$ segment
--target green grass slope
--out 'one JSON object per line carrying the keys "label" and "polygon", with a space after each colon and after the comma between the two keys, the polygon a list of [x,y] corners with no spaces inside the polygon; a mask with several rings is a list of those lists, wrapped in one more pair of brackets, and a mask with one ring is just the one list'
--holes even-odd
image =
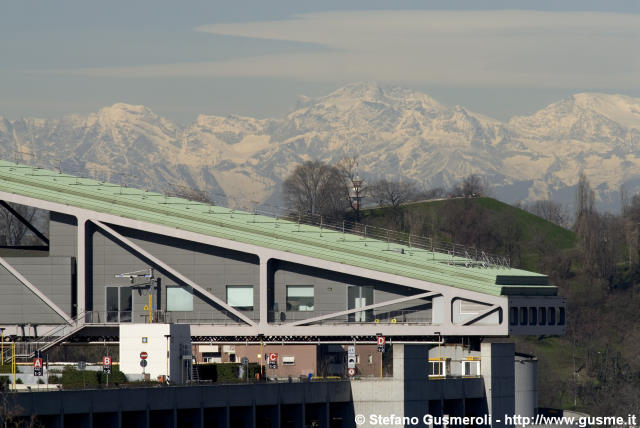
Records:
{"label": "green grass slope", "polygon": [[514,266],[532,270],[539,268],[542,256],[547,248],[558,250],[569,250],[576,246],[576,237],[574,232],[552,223],[526,211],[489,197],[478,198],[457,198],[418,202],[405,204],[397,208],[386,207],[363,210],[363,221],[369,224],[428,236],[440,240],[474,247],[502,255],[509,255],[512,259]]}

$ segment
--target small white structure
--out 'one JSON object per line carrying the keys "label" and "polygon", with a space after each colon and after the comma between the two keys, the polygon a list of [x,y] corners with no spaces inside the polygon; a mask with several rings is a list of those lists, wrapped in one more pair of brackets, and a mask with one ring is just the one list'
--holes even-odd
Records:
{"label": "small white structure", "polygon": [[174,384],[184,383],[191,379],[192,367],[192,360],[190,326],[186,324],[133,324],[121,323],[119,328],[120,340],[120,370],[131,379],[142,379],[147,376],[154,381],[160,376],[169,376],[170,382]]}

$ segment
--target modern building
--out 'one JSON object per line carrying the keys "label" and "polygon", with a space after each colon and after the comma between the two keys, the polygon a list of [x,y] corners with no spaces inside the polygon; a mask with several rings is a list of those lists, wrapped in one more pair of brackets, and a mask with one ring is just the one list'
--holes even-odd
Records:
{"label": "modern building", "polygon": [[[241,211],[4,161],[0,163],[0,200],[43,241],[41,247],[0,249],[0,322],[6,336],[42,350],[73,338],[92,340],[117,337],[120,324],[150,323],[189,324],[193,346],[193,362],[238,362],[243,358],[264,364],[266,377],[346,376],[349,354],[355,355],[355,377],[376,376],[384,369],[389,376],[410,379],[406,371],[399,377],[399,354],[424,368],[411,380],[427,384],[485,377],[499,368],[485,358],[506,358],[515,361],[514,349],[492,342],[514,335],[561,335],[565,333],[565,302],[546,276],[513,268],[506,262],[454,248],[444,252],[417,237],[405,236],[403,240],[391,239],[366,228],[335,227]],[[40,232],[6,202],[45,210],[49,217],[48,234]],[[447,406],[455,413],[466,412],[464,402],[446,405],[446,387],[440,387],[441,411]],[[490,406],[492,390],[484,388],[475,395]],[[386,353],[378,353],[377,336],[386,338]],[[271,354],[277,354],[270,369],[268,360]]]}

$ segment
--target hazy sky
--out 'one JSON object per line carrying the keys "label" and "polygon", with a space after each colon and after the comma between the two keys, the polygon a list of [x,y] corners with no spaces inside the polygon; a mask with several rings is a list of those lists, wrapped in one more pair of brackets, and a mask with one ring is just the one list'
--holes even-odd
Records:
{"label": "hazy sky", "polygon": [[348,82],[367,80],[423,91],[447,105],[459,104],[499,119],[529,113],[575,92],[594,91],[640,96],[640,1],[387,1],[204,1],[182,2],[159,0],[89,2],[85,0],[47,2],[25,0],[4,2],[0,16],[0,115],[12,119],[22,116],[46,117],[93,111],[116,102],[146,105],[157,113],[186,124],[199,114],[235,114],[277,118],[294,108],[298,95],[321,96]]}

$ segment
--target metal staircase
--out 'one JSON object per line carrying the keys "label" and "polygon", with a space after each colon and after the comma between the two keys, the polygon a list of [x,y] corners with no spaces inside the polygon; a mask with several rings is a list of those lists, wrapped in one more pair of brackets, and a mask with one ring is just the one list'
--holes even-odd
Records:
{"label": "metal staircase", "polygon": [[[16,342],[16,358],[29,359],[35,357],[37,351],[43,352],[64,341],[85,327],[85,312],[73,318],[69,323],[63,324],[51,330],[44,336],[36,337],[29,341],[23,342]],[[8,358],[12,358],[10,354]]]}
{"label": "metal staircase", "polygon": [[198,366],[195,364],[193,364],[192,367],[192,373],[191,382],[195,383],[199,383],[200,380]]}

